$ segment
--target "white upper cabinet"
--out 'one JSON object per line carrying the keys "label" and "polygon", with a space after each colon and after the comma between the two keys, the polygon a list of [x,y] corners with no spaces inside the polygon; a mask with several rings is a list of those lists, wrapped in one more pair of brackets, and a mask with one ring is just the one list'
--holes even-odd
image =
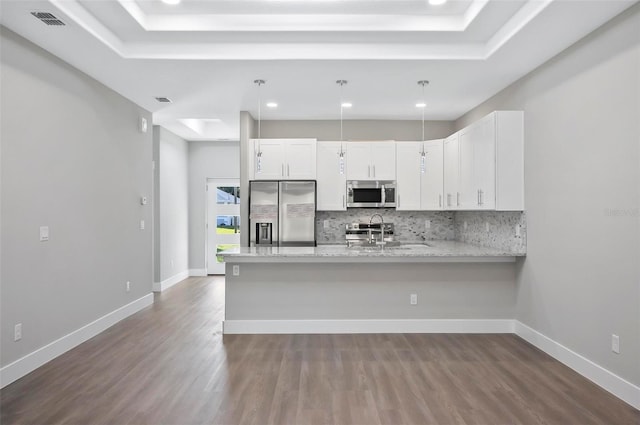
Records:
{"label": "white upper cabinet", "polygon": [[454,210],[458,208],[459,200],[459,181],[460,177],[459,168],[459,160],[458,149],[459,145],[458,140],[459,133],[454,133],[454,134],[446,138],[443,143],[444,159],[444,208],[447,210]]}
{"label": "white upper cabinet", "polygon": [[421,164],[421,210],[442,210],[444,207],[444,198],[443,194],[444,186],[444,174],[443,140],[424,141],[424,165]]}
{"label": "white upper cabinet", "polygon": [[317,142],[317,211],[342,211],[346,210],[346,154],[343,142]]}
{"label": "white upper cabinet", "polygon": [[276,180],[280,179],[301,180],[316,180],[316,139],[253,139],[254,148],[253,169],[254,179],[259,180]]}
{"label": "white upper cabinet", "polygon": [[443,139],[423,142],[396,142],[397,193],[397,210],[443,210]]}
{"label": "white upper cabinet", "polygon": [[397,191],[396,198],[396,210],[421,210],[421,184],[422,178],[421,169],[421,165],[423,149],[423,142],[396,142],[396,167],[397,171],[396,176]]}
{"label": "white upper cabinet", "polygon": [[491,195],[487,192],[486,198],[495,197],[495,209],[502,211],[521,211],[525,209],[524,190],[524,111],[496,111],[488,116],[488,128],[495,132],[491,135],[490,131],[487,137],[495,139],[495,194]]}
{"label": "white upper cabinet", "polygon": [[524,165],[523,161],[524,129],[523,111],[496,111],[447,138],[444,143],[445,170],[444,174],[445,202],[446,209],[473,210],[524,210]]}
{"label": "white upper cabinet", "polygon": [[391,141],[385,141],[383,142],[347,142],[347,180],[396,180],[395,142]]}

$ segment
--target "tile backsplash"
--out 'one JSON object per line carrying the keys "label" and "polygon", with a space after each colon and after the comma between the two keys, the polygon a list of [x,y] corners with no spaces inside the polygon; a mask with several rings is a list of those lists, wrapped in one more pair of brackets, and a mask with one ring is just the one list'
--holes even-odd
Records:
{"label": "tile backsplash", "polygon": [[[525,212],[501,211],[460,211],[455,213],[455,240],[472,244],[500,249],[510,250],[519,253],[526,253],[526,237],[527,233],[526,216]],[[520,235],[516,236],[516,226],[520,225]]]}
{"label": "tile backsplash", "polygon": [[[368,222],[373,214],[381,214],[386,222],[395,223],[395,240],[402,242],[418,242],[428,240],[456,240],[476,245],[514,251],[520,253],[526,253],[526,221],[525,212],[481,211],[398,211],[391,208],[352,208],[345,211],[317,211],[316,216],[316,235],[318,244],[345,244],[345,224],[356,222]],[[516,225],[520,225],[520,235],[516,237]],[[426,220],[430,221],[430,228],[426,227]]]}
{"label": "tile backsplash", "polygon": [[[373,214],[381,214],[386,222],[395,224],[395,240],[403,242],[417,242],[427,240],[454,240],[454,212],[426,211],[397,211],[391,208],[351,208],[346,211],[317,211],[316,216],[316,234],[318,244],[340,244],[345,243],[345,227],[346,223],[363,222],[368,222]],[[425,220],[430,220],[430,228],[426,228]],[[374,222],[380,220],[376,216]]]}

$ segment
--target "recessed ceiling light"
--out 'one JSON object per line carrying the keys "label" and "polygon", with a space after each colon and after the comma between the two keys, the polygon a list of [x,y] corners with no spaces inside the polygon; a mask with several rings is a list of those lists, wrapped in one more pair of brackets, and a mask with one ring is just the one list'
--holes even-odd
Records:
{"label": "recessed ceiling light", "polygon": [[352,107],[352,103],[346,102],[345,102],[340,105],[344,108],[350,108]]}
{"label": "recessed ceiling light", "polygon": [[266,105],[267,107],[272,108],[277,108],[278,106],[278,104],[274,102],[268,102]]}
{"label": "recessed ceiling light", "polygon": [[161,103],[171,103],[172,101],[167,97],[155,97],[156,100]]}
{"label": "recessed ceiling light", "polygon": [[429,4],[432,5],[441,5],[447,2],[447,0],[429,0]]}
{"label": "recessed ceiling light", "polygon": [[180,0],[160,0],[164,3],[170,5],[176,5],[180,3],[182,1]]}
{"label": "recessed ceiling light", "polygon": [[421,103],[416,103],[415,107],[416,106],[418,108],[425,108],[427,106],[426,103],[419,102]]}

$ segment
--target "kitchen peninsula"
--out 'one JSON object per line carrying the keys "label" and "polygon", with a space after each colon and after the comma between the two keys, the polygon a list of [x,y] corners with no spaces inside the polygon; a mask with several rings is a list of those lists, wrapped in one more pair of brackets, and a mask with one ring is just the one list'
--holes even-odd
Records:
{"label": "kitchen peninsula", "polygon": [[520,257],[524,256],[523,252],[487,248],[456,241],[435,240],[422,244],[408,244],[387,248],[349,248],[344,245],[321,245],[317,247],[243,248],[222,253],[226,263],[226,291],[224,333],[347,333],[370,332],[511,332],[516,292],[515,279]]}

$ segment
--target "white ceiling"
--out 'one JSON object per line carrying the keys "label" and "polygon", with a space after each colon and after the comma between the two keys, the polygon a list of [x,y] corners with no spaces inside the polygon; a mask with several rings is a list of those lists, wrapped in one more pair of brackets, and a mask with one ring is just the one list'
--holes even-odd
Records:
{"label": "white ceiling", "polygon": [[[418,80],[428,79],[432,83],[425,89],[427,119],[454,120],[638,1],[632,0],[451,0],[443,6],[431,6],[427,0],[183,0],[179,6],[169,6],[157,0],[1,0],[0,23],[75,66],[153,113],[154,121],[188,140],[235,140],[239,137],[238,111],[247,110],[257,117],[258,89],[253,80],[267,80],[260,90],[263,119],[336,119],[340,116],[338,79],[349,80],[341,95],[354,106],[344,112],[345,119],[419,119],[422,111],[414,105],[423,99]],[[49,11],[66,23],[64,27],[47,26],[29,13],[33,11]],[[155,96],[170,97],[172,104],[156,103]],[[278,109],[264,108],[266,101],[278,102]]]}

